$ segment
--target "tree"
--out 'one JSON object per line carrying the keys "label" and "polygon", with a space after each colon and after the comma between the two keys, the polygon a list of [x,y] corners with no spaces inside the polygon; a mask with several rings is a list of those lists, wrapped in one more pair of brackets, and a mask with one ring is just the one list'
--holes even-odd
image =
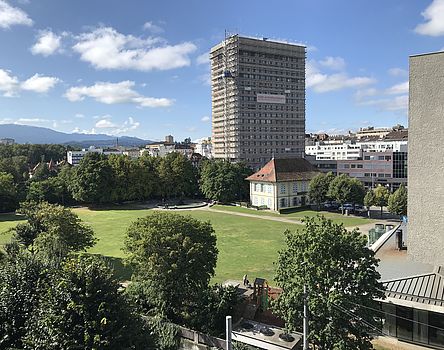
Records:
{"label": "tree", "polygon": [[223,202],[231,202],[248,198],[249,192],[249,185],[245,178],[252,174],[252,170],[248,167],[241,163],[232,164],[232,163],[222,160],[208,160],[203,163],[201,171],[200,187],[201,191],[207,199]]}
{"label": "tree", "polygon": [[60,271],[52,273],[51,280],[41,293],[39,303],[27,325],[27,334],[24,341],[26,349],[136,349],[145,349],[147,337],[142,334],[150,332],[143,331],[141,319],[131,309],[129,304],[118,290],[119,285],[113,276],[113,272],[101,258],[80,255],[67,260],[63,264]]}
{"label": "tree", "polygon": [[0,172],[0,211],[3,212],[13,210],[15,210],[17,205],[17,192],[16,187],[14,183],[14,179],[12,175],[4,172]]}
{"label": "tree", "polygon": [[3,349],[23,349],[23,345],[22,340],[26,333],[25,326],[30,316],[37,304],[38,298],[37,288],[44,277],[42,265],[36,258],[25,252],[21,252],[12,259],[9,257],[4,258],[5,262],[0,267],[0,348]]}
{"label": "tree", "polygon": [[210,279],[214,274],[217,257],[216,239],[213,228],[209,222],[202,222],[189,216],[185,216],[169,213],[156,212],[144,218],[140,218],[131,224],[126,233],[125,249],[128,254],[127,260],[134,268],[133,282],[129,288],[137,302],[150,314],[164,317],[175,323],[186,323],[190,316],[190,310],[199,303],[203,291],[207,290]]}
{"label": "tree", "polygon": [[321,204],[328,199],[328,192],[330,184],[335,177],[333,173],[330,172],[326,174],[321,173],[316,176],[310,181],[309,186],[309,192],[308,194],[311,201],[317,204],[319,211],[321,208]]}
{"label": "tree", "polygon": [[90,152],[80,161],[79,165],[75,168],[70,187],[71,192],[74,199],[82,202],[93,203],[106,203],[111,201],[111,190],[113,183],[113,172],[106,156],[98,153]]}
{"label": "tree", "polygon": [[350,178],[350,196],[349,201],[354,204],[352,205],[359,204],[363,204],[363,200],[365,196],[365,189],[362,183],[362,182],[355,178]]}
{"label": "tree", "polygon": [[160,192],[164,200],[173,197],[195,196],[197,190],[197,176],[196,171],[191,162],[182,154],[177,152],[173,152],[160,159],[158,167],[158,171],[160,182]]}
{"label": "tree", "polygon": [[32,181],[29,185],[27,196],[27,201],[36,201],[34,202],[45,201],[51,203],[65,204],[65,202],[70,202],[70,194],[67,189],[62,179],[58,177],[49,177],[48,179],[40,181]]}
{"label": "tree", "polygon": [[336,200],[341,206],[342,214],[344,214],[344,210],[343,207],[346,202],[351,200],[352,191],[351,180],[347,175],[341,174],[333,179],[330,184],[328,192],[328,196]]}
{"label": "tree", "polygon": [[388,205],[388,199],[390,195],[390,193],[388,189],[384,186],[379,185],[373,190],[374,192],[374,205],[380,207],[380,213],[381,219],[383,216],[383,207]]}
{"label": "tree", "polygon": [[342,224],[335,224],[330,220],[320,216],[316,218],[306,218],[304,228],[295,232],[285,231],[286,246],[279,254],[275,281],[284,291],[273,305],[276,314],[284,320],[288,331],[298,330],[302,327],[303,309],[303,286],[306,285],[308,290],[308,304],[310,313],[309,330],[309,341],[318,349],[372,349],[371,338],[372,329],[368,328],[365,323],[376,327],[375,314],[371,308],[378,309],[376,298],[384,298],[383,286],[378,282],[380,276],[376,269],[378,262],[374,255],[375,253],[366,247],[366,238],[356,230],[347,231]]}
{"label": "tree", "polygon": [[370,213],[371,205],[372,207],[375,203],[375,197],[373,189],[369,189],[366,193],[364,199],[364,205],[366,206],[368,213],[368,217],[370,217]]}
{"label": "tree", "polygon": [[51,259],[56,258],[63,258],[70,252],[76,252],[81,251],[93,246],[95,242],[93,231],[90,227],[82,223],[79,217],[69,209],[59,205],[55,205],[44,202],[36,203],[23,203],[19,211],[27,218],[27,223],[20,223],[13,229],[14,237],[17,241],[33,251],[38,252]]}
{"label": "tree", "polygon": [[388,211],[393,214],[401,216],[403,216],[407,215],[407,189],[403,186],[405,185],[401,185],[394,193],[389,196],[388,203]]}

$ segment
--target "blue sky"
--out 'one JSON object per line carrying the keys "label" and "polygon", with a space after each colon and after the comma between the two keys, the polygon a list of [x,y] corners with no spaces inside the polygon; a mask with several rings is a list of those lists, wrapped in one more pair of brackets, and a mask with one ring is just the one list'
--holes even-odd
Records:
{"label": "blue sky", "polygon": [[444,0],[375,0],[371,1],[357,0],[226,1],[190,0],[185,1],[87,0],[0,0],[0,123],[14,123],[43,126],[66,132],[74,131],[136,136],[147,139],[160,139],[171,133],[179,140],[189,137],[196,139],[211,135],[211,109],[208,55],[209,49],[223,38],[225,30],[251,36],[272,38],[305,44],[307,48],[307,101],[306,126],[308,132],[325,131],[332,134],[369,125],[380,126],[407,125],[408,77],[408,55],[441,50],[444,46]]}

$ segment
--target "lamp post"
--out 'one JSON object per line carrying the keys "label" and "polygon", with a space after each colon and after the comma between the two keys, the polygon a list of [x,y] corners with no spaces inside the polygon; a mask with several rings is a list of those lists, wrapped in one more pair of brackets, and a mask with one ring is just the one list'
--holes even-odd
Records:
{"label": "lamp post", "polygon": [[304,296],[304,307],[303,314],[304,312],[303,319],[303,350],[309,350],[308,337],[309,332],[308,327],[308,321],[309,323],[308,314],[308,306],[307,297],[308,299],[307,289],[305,283],[304,284],[303,290]]}
{"label": "lamp post", "polygon": [[230,316],[226,316],[226,350],[232,350],[232,317]]}

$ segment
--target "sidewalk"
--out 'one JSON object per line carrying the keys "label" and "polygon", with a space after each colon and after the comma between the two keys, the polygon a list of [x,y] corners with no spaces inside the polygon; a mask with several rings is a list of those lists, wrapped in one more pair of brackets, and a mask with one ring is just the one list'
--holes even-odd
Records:
{"label": "sidewalk", "polygon": [[425,347],[411,344],[410,343],[402,342],[394,338],[388,337],[376,337],[372,342],[373,344],[377,346],[376,349],[387,350],[417,350],[430,349],[429,347]]}

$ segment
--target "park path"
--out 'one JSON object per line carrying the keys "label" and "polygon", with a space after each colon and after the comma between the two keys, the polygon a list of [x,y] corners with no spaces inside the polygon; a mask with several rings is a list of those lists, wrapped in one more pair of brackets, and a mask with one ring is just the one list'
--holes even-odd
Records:
{"label": "park path", "polygon": [[303,224],[301,221],[277,217],[269,216],[263,216],[252,214],[244,213],[215,209],[208,207],[204,207],[206,208],[199,208],[201,209],[205,209],[212,212],[216,212],[226,214],[236,215],[238,216],[249,217],[253,218],[269,220],[282,222],[301,225]]}
{"label": "park path", "polygon": [[[210,207],[205,207],[201,208],[197,208],[195,209],[206,210],[226,214],[248,217],[259,219],[262,219],[275,221],[294,224],[303,225],[303,222],[299,220],[290,219],[279,217],[267,216],[263,215],[263,216],[259,215],[229,211],[214,209]],[[371,222],[373,223],[369,223],[361,225],[352,225],[344,227],[348,230],[351,230],[357,227],[359,231],[364,234],[367,235],[370,229],[374,228],[375,222]],[[398,223],[390,221],[384,220],[380,220],[386,224],[392,224],[396,226]]]}

